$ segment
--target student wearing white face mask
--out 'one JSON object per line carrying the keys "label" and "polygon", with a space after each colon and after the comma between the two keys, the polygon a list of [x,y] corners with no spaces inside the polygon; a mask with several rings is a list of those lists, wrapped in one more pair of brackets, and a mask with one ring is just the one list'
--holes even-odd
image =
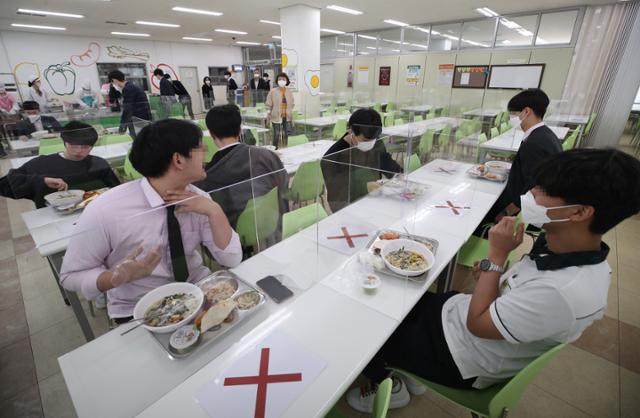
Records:
{"label": "student wearing white face mask", "polygon": [[270,90],[266,98],[265,105],[268,111],[267,118],[267,124],[271,123],[273,127],[273,144],[276,148],[281,147],[286,147],[288,140],[288,132],[292,119],[294,104],[294,100],[292,92],[287,87],[290,83],[288,75],[284,73],[280,73],[277,77],[277,86]]}
{"label": "student wearing white face mask", "polygon": [[382,141],[378,140],[382,130],[382,121],[380,116],[374,109],[364,108],[355,111],[351,116],[348,122],[349,129],[325,154],[321,162],[322,171],[327,189],[327,200],[333,213],[367,194],[367,183],[379,179],[383,176],[390,178],[395,174],[403,171],[401,166],[391,157]]}
{"label": "student wearing white face mask", "polygon": [[57,132],[61,130],[61,126],[57,120],[53,117],[40,114],[40,105],[34,101],[25,101],[23,104],[23,114],[26,118],[17,123],[16,128],[16,132],[20,139],[25,140],[29,138],[33,132],[45,130],[51,132]]}
{"label": "student wearing white face mask", "polygon": [[504,216],[511,216],[517,214],[521,209],[520,196],[533,187],[533,173],[536,166],[550,156],[562,152],[560,141],[550,128],[546,126],[542,120],[549,104],[549,97],[541,89],[527,89],[514,96],[508,103],[508,109],[510,113],[510,122],[514,129],[523,129],[524,137],[521,145],[514,158],[505,189],[474,234],[481,235],[485,224],[499,221]]}
{"label": "student wearing white face mask", "polygon": [[[441,294],[426,293],[389,338],[362,372],[376,385],[390,374],[386,367],[399,368],[433,382],[452,387],[482,389],[512,377],[541,355],[557,345],[575,342],[589,326],[604,316],[611,279],[611,268],[607,262],[609,247],[602,240],[605,233],[640,210],[640,162],[631,156],[613,149],[576,149],[551,156],[535,169],[533,188],[521,197],[523,222],[542,225],[546,232],[538,238],[529,254],[525,255],[508,270],[503,269],[509,254],[522,243],[524,230],[523,225],[516,225],[516,217],[505,217],[490,229],[488,257],[480,262],[480,273],[472,295],[452,291]],[[424,394],[424,387],[410,380],[394,376],[395,385],[390,400],[390,409],[408,405],[411,395]],[[348,392],[347,401],[352,407],[362,412],[370,412],[376,392],[373,385],[370,390],[357,388]]]}

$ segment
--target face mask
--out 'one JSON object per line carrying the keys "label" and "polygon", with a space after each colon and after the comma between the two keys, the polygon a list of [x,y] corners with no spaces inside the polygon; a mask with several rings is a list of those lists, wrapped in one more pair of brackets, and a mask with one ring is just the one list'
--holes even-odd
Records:
{"label": "face mask", "polygon": [[35,123],[40,119],[40,115],[27,115],[27,116],[31,123]]}
{"label": "face mask", "polygon": [[228,80],[230,77],[227,75],[224,76],[225,80]]}
{"label": "face mask", "polygon": [[258,74],[254,74],[254,78],[257,79],[261,78],[260,77],[260,75]]}
{"label": "face mask", "polygon": [[211,81],[210,80],[206,80],[205,82],[207,85],[211,84]]}
{"label": "face mask", "polygon": [[521,196],[521,201],[522,219],[523,223],[532,225],[538,228],[542,228],[544,224],[555,222],[564,222],[569,220],[568,218],[564,219],[550,219],[547,214],[547,210],[565,208],[575,206],[581,206],[579,205],[570,205],[551,207],[546,207],[538,204],[530,191]]}
{"label": "face mask", "polygon": [[512,128],[517,129],[521,127],[521,121],[519,117],[520,116],[511,116],[509,120],[510,124],[511,124]]}
{"label": "face mask", "polygon": [[367,152],[373,149],[375,145],[376,141],[374,140],[368,140],[366,141],[358,142],[356,146],[360,151]]}
{"label": "face mask", "polygon": [[281,80],[283,79],[279,80],[278,81],[278,85],[281,87],[285,87],[286,85],[286,80]]}
{"label": "face mask", "polygon": [[118,92],[122,92],[122,87],[116,84],[113,84],[113,86]]}

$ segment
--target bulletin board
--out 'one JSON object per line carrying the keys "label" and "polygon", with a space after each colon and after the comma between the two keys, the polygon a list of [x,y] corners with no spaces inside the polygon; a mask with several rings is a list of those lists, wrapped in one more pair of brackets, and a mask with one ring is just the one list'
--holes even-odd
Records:
{"label": "bulletin board", "polygon": [[470,65],[466,66],[455,66],[453,74],[452,88],[466,88],[485,89],[489,71],[489,66],[485,65]]}
{"label": "bulletin board", "polygon": [[519,64],[515,65],[495,65],[491,66],[491,70],[488,88],[495,89],[516,89],[539,88],[541,83],[542,77],[544,72],[545,64]]}

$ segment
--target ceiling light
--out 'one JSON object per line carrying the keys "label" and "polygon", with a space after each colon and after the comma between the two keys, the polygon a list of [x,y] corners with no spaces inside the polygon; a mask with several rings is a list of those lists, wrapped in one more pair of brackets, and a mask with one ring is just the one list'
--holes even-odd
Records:
{"label": "ceiling light", "polygon": [[398,49],[392,49],[392,52],[400,52],[400,50]]}
{"label": "ceiling light", "polygon": [[496,17],[500,15],[487,7],[483,7],[481,8],[476,8],[475,10],[479,13],[485,16],[490,17]]}
{"label": "ceiling light", "polygon": [[512,43],[510,40],[503,40],[501,43],[505,45],[508,45]]}
{"label": "ceiling light", "polygon": [[369,46],[365,47],[368,49],[377,50],[377,48],[375,47]]}
{"label": "ceiling light", "polygon": [[433,30],[431,32],[432,35],[440,35],[440,32]]}
{"label": "ceiling light", "polygon": [[424,28],[416,26],[408,26],[408,28],[419,31],[426,33],[429,33],[429,29]]}
{"label": "ceiling light", "polygon": [[280,23],[275,21],[260,19],[259,22],[263,23],[276,25],[280,25]]}
{"label": "ceiling light", "polygon": [[83,15],[66,13],[46,11],[27,9],[23,9],[21,8],[16,11],[19,13],[32,14],[48,16],[66,17],[73,18],[81,18],[85,17]]}
{"label": "ceiling light", "polygon": [[320,30],[323,32],[337,34],[345,34],[345,32],[343,31],[336,30],[323,28],[323,29]]}
{"label": "ceiling light", "polygon": [[111,32],[112,35],[132,36],[145,37],[149,37],[150,35],[151,34],[144,33],[140,33],[122,32]]}
{"label": "ceiling light", "polygon": [[136,21],[135,23],[140,25],[155,26],[166,27],[177,28],[181,26],[178,24],[163,23],[146,21]]}
{"label": "ceiling light", "polygon": [[199,9],[195,9],[183,7],[179,7],[177,6],[172,8],[172,10],[182,12],[190,13],[207,15],[216,16],[222,16],[223,14],[224,13],[213,11],[203,10]]}
{"label": "ceiling light", "polygon": [[421,48],[425,48],[426,50],[427,46],[425,45],[412,43],[409,45]]}
{"label": "ceiling light", "polygon": [[536,40],[536,43],[537,45],[542,44],[548,44],[549,42],[543,39],[538,37]]}
{"label": "ceiling light", "polygon": [[188,37],[186,36],[181,38],[184,40],[202,41],[212,41],[212,39],[210,38],[206,38],[192,37]]}
{"label": "ceiling light", "polygon": [[261,43],[259,42],[240,41],[239,41],[236,41],[236,44],[247,45],[261,45]]}
{"label": "ceiling light", "polygon": [[59,30],[63,31],[67,29],[63,27],[46,26],[38,25],[22,24],[12,23],[11,26],[16,27],[30,28],[37,29],[58,30]]}
{"label": "ceiling light", "polygon": [[338,52],[347,53],[347,51],[342,49],[334,49],[335,52]]}
{"label": "ceiling light", "polygon": [[282,37],[278,35],[275,35],[271,37],[274,39],[282,39]]}
{"label": "ceiling light", "polygon": [[349,47],[353,47],[355,45],[348,43],[338,43],[338,45],[349,46]]}
{"label": "ceiling light", "polygon": [[215,29],[216,32],[226,33],[233,34],[245,35],[248,33],[246,32],[233,30],[223,29]]}
{"label": "ceiling light", "polygon": [[500,18],[500,23],[508,28],[512,29],[516,29],[522,27],[517,23],[504,18]]}
{"label": "ceiling light", "polygon": [[368,55],[371,53],[367,52],[361,51],[363,52],[359,52],[359,55]]}
{"label": "ceiling light", "polygon": [[328,9],[353,15],[361,15],[364,13],[361,11],[355,10],[340,6],[334,5],[330,5],[326,7]]}
{"label": "ceiling light", "polygon": [[396,44],[401,44],[401,42],[399,41],[387,39],[383,38],[382,41],[383,41]]}
{"label": "ceiling light", "polygon": [[366,39],[375,40],[378,38],[372,36],[366,35],[358,34],[358,37]]}
{"label": "ceiling light", "polygon": [[521,29],[517,29],[517,32],[521,34],[523,36],[528,37],[532,37],[533,35],[533,33],[532,32],[527,30],[523,28],[519,28]]}
{"label": "ceiling light", "polygon": [[387,19],[382,22],[384,22],[390,24],[404,27],[405,26],[409,26],[409,24],[399,21],[391,19]]}

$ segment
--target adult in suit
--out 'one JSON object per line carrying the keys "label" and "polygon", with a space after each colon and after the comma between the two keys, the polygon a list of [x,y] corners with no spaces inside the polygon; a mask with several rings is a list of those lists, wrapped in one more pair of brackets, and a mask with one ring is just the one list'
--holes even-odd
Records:
{"label": "adult in suit", "polygon": [[260,71],[256,70],[253,74],[253,79],[250,80],[249,85],[251,91],[252,97],[254,103],[263,103],[269,91],[268,84],[262,79]]}
{"label": "adult in suit", "polygon": [[128,126],[131,135],[136,135],[133,126],[134,118],[145,120],[150,122],[152,119],[151,111],[147,97],[145,93],[142,89],[131,82],[125,80],[124,74],[119,70],[113,70],[108,75],[108,80],[122,95],[122,112],[120,126],[120,133],[124,132]]}

